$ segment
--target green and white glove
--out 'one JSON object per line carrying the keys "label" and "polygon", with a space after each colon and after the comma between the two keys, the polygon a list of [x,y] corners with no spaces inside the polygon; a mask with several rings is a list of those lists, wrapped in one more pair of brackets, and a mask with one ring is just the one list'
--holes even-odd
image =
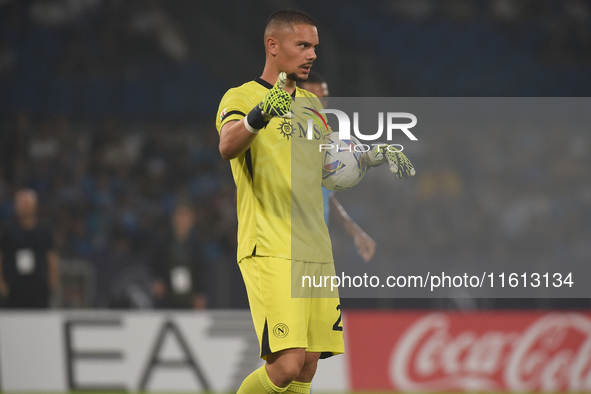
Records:
{"label": "green and white glove", "polygon": [[414,176],[416,172],[412,164],[403,152],[391,145],[382,144],[377,146],[376,146],[366,153],[368,164],[371,167],[377,166],[386,163],[388,163],[390,171],[395,174],[400,178],[404,177],[406,180],[410,176]]}
{"label": "green and white glove", "polygon": [[275,84],[267,93],[263,100],[257,106],[256,105],[244,119],[246,128],[252,133],[258,133],[262,128],[266,127],[269,122],[273,117],[286,118],[292,118],[291,105],[292,100],[291,96],[285,89],[287,81],[287,76],[285,72],[281,72]]}

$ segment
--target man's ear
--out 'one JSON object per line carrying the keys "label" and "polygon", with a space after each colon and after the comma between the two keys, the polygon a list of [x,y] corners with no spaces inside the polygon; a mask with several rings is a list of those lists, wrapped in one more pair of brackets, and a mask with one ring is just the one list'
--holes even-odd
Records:
{"label": "man's ear", "polygon": [[268,53],[273,56],[276,56],[278,52],[279,48],[279,41],[275,38],[271,36],[269,36],[268,38],[267,36],[265,43]]}

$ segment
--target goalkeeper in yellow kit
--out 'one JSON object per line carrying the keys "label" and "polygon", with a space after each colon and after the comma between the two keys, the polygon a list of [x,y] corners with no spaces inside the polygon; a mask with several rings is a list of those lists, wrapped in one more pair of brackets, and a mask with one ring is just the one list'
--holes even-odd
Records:
{"label": "goalkeeper in yellow kit", "polygon": [[[291,276],[294,271],[315,275],[335,275],[329,234],[323,217],[323,202],[321,189],[322,159],[317,140],[309,140],[297,132],[296,119],[292,119],[292,101],[316,99],[313,94],[296,87],[296,81],[305,81],[316,57],[315,49],[319,41],[315,22],[307,14],[294,10],[280,10],[269,16],[264,35],[266,62],[261,77],[229,90],[220,101],[216,125],[220,136],[219,150],[224,159],[230,160],[237,191],[238,217],[238,262],[245,282],[255,329],[266,364],[244,380],[237,394],[288,393],[308,393],[319,359],[344,352],[344,346],[338,294],[334,292],[325,297],[292,297]],[[389,163],[392,171],[398,174],[414,174],[414,170],[405,155],[375,149],[368,158],[372,164]]]}

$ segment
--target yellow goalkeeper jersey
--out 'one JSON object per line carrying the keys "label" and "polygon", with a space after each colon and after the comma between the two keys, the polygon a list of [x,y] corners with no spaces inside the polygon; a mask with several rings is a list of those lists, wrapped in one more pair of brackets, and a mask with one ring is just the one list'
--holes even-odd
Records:
{"label": "yellow goalkeeper jersey", "polygon": [[[237,187],[238,241],[238,261],[249,255],[270,256],[313,262],[329,262],[333,261],[331,244],[324,218],[323,198],[321,189],[322,173],[322,155],[319,146],[325,134],[330,132],[319,113],[320,103],[314,94],[296,87],[292,107],[295,117],[290,119],[273,118],[267,126],[261,130],[249,149],[231,161],[232,174]],[[223,125],[231,121],[242,120],[264,97],[272,85],[258,77],[258,79],[228,90],[222,99],[218,111],[216,125],[219,134]],[[311,139],[307,138],[308,118],[314,119]]]}

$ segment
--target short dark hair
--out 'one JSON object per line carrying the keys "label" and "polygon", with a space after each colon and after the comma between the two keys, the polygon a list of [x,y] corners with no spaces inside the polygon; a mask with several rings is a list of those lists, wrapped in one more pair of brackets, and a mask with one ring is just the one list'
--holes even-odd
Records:
{"label": "short dark hair", "polygon": [[272,24],[300,24],[316,26],[315,21],[307,14],[301,11],[293,9],[283,9],[275,12],[268,18],[266,25],[265,30]]}

